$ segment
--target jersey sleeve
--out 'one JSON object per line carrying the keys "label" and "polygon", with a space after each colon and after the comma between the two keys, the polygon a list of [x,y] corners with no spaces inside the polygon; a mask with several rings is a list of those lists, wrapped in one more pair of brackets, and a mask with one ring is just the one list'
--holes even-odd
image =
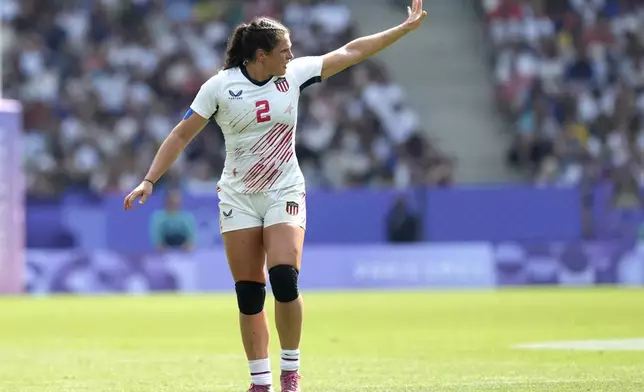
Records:
{"label": "jersey sleeve", "polygon": [[219,85],[217,76],[211,78],[203,84],[194,99],[186,116],[187,117],[191,111],[206,119],[209,119],[217,112],[218,106],[217,98],[218,94],[218,87]]}
{"label": "jersey sleeve", "polygon": [[306,57],[302,57],[292,60],[289,65],[290,70],[294,78],[297,82],[301,91],[307,87],[315,83],[320,83],[322,79],[321,76],[323,61],[322,56],[308,56]]}

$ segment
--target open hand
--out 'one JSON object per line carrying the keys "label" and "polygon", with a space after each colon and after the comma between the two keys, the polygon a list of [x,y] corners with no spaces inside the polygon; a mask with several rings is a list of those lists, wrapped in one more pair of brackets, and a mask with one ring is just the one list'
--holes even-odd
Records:
{"label": "open hand", "polygon": [[140,198],[139,204],[144,204],[145,202],[152,192],[154,186],[148,181],[143,181],[140,185],[136,187],[133,191],[128,194],[124,201],[124,210],[129,210],[133,209],[135,204],[136,200]]}
{"label": "open hand", "polygon": [[407,6],[408,14],[408,18],[403,24],[406,28],[412,31],[418,28],[422,23],[424,19],[427,15],[427,12],[422,9],[422,0],[412,0],[412,7]]}

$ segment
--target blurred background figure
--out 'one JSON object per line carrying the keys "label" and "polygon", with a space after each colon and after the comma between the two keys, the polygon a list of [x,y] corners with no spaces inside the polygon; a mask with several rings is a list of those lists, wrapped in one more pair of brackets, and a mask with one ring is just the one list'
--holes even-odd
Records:
{"label": "blurred background figure", "polygon": [[388,241],[391,243],[404,243],[420,241],[420,232],[421,224],[420,217],[412,210],[406,197],[401,195],[395,201],[388,215],[387,228]]}
{"label": "blurred background figure", "polygon": [[152,240],[155,247],[160,251],[169,250],[181,250],[188,251],[192,250],[195,242],[196,221],[192,213],[181,210],[181,193],[177,190],[172,190],[168,192],[165,201],[165,209],[154,212],[150,224],[150,228]]}

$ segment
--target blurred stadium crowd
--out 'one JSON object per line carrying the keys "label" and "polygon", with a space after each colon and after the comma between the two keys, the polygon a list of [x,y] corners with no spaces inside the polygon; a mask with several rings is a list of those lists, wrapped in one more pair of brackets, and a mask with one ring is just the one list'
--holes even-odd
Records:
{"label": "blurred stadium crowd", "polygon": [[537,183],[591,184],[606,180],[613,181],[626,197],[623,204],[638,203],[637,184],[644,184],[644,17],[644,2],[637,0],[483,0],[483,4],[493,60],[499,108],[515,125],[515,141],[508,156],[510,163],[531,170]]}
{"label": "blurred stadium crowd", "polygon": [[[218,1],[182,0],[4,0],[1,15],[3,19],[2,44],[5,49],[4,96],[21,100],[25,106],[25,152],[29,194],[56,194],[69,189],[89,189],[95,192],[120,191],[136,186],[145,173],[160,143],[185,112],[201,84],[221,67],[228,35],[236,24],[258,15],[268,15],[283,20],[292,30],[293,51],[296,56],[321,54],[341,46],[355,36],[352,16],[345,4],[332,0],[222,0]],[[341,187],[355,185],[406,185],[416,183],[448,183],[451,175],[450,162],[440,151],[420,137],[421,126],[417,115],[405,103],[405,93],[378,64],[367,62],[311,89],[301,100],[297,152],[310,187]],[[212,123],[194,141],[165,180],[194,190],[209,189],[218,179],[226,155],[221,132]]]}

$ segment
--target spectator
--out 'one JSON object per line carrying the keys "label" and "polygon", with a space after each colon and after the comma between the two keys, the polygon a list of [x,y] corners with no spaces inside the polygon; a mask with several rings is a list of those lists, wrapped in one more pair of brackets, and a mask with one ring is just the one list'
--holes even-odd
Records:
{"label": "spectator", "polygon": [[388,241],[392,243],[402,243],[415,242],[420,240],[420,218],[411,209],[406,198],[403,195],[397,198],[388,215],[387,224],[387,229]]}
{"label": "spectator", "polygon": [[516,125],[516,140],[510,152],[510,162],[517,167],[530,169],[538,183],[552,182],[578,184],[588,180],[643,184],[641,150],[636,141],[642,133],[644,100],[644,19],[644,2],[625,0],[491,0],[481,2],[487,13],[488,31],[493,50],[500,108]]}
{"label": "spectator", "polygon": [[195,240],[196,224],[195,217],[190,213],[185,211],[181,211],[181,196],[178,190],[174,190],[169,192],[166,198],[166,204],[165,209],[155,212],[151,220],[150,229],[153,243],[158,250],[162,250],[180,249],[186,251],[192,250]]}

